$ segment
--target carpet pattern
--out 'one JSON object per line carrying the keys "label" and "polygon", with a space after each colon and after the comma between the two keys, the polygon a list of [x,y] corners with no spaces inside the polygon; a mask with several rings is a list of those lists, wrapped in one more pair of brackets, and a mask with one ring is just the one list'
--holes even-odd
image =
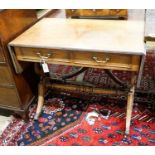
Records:
{"label": "carpet pattern", "polygon": [[[63,92],[58,94],[53,94],[49,92],[45,99],[46,103],[44,106],[43,111],[38,121],[33,121],[34,116],[36,108],[36,100],[32,105],[29,110],[30,120],[28,123],[23,122],[23,120],[15,118],[13,120],[4,131],[0,138],[0,146],[13,146],[17,145],[21,146],[30,145],[41,145],[50,146],[54,145],[59,146],[72,145],[77,146],[82,145],[87,146],[98,145],[96,146],[105,145],[146,145],[155,145],[155,120],[150,118],[154,118],[153,114],[150,110],[151,108],[149,103],[139,101],[138,98],[135,101],[132,119],[131,132],[130,136],[125,139],[124,137],[125,123],[126,103],[125,99],[114,97],[115,98],[102,96],[102,97],[81,94],[71,95]],[[100,116],[95,121],[95,125],[89,125],[87,121],[86,122],[86,117],[90,112],[95,110],[97,111],[100,109],[107,109],[111,110],[111,114],[109,118],[105,119]],[[61,106],[57,101],[61,101]],[[56,111],[55,109],[61,109],[60,111]]]}

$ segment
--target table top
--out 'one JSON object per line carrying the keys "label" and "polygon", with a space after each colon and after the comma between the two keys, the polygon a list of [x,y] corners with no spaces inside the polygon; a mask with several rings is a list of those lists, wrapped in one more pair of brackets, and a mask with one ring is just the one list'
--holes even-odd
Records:
{"label": "table top", "polygon": [[27,30],[15,39],[8,44],[12,46],[25,47],[40,48],[61,49],[87,51],[94,52],[92,51],[99,52],[108,52],[113,53],[130,54],[145,55],[144,36],[144,22],[142,21],[115,20],[108,20],[74,19],[52,18],[44,18],[34,25]]}

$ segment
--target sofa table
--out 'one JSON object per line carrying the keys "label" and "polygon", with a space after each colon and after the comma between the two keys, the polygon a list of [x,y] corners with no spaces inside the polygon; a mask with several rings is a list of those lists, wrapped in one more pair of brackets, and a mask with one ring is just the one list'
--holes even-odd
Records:
{"label": "sofa table", "polygon": [[[128,92],[122,92],[124,93],[128,93],[127,102],[126,127],[125,134],[129,134],[131,117],[134,98],[134,93],[136,85],[139,86],[141,78],[144,62],[145,57],[144,34],[144,21],[112,20],[70,19],[48,18],[44,18],[37,23],[29,29],[9,43],[8,47],[13,61],[16,72],[20,74],[22,71],[22,66],[20,65],[20,61],[31,62],[37,62],[43,64],[49,63],[54,64],[61,64],[74,66],[87,67],[100,68],[110,70],[131,71],[132,76],[131,80],[131,84]],[[42,108],[44,100],[44,83],[39,83],[39,94],[37,111],[36,116],[38,118]],[[62,86],[71,90],[76,88],[72,85]],[[53,85],[53,87],[57,85],[59,88],[58,84]],[[113,93],[110,91],[111,95]]]}

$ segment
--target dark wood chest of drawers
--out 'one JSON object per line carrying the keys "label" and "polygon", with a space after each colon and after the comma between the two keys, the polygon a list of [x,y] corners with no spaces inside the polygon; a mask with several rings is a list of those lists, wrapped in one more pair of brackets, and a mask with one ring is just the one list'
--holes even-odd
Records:
{"label": "dark wood chest of drawers", "polygon": [[25,112],[29,104],[32,100],[34,96],[31,87],[31,82],[33,79],[33,75],[31,75],[31,80],[28,76],[28,74],[31,74],[29,69],[32,68],[31,64],[25,68],[28,68],[25,70],[29,70],[28,72],[24,72],[21,74],[17,75],[14,70],[7,47],[8,42],[10,41],[20,34],[35,23],[37,21],[36,12],[35,10],[21,10],[23,9],[18,10],[16,9],[12,10],[8,9],[10,10],[4,10],[0,11],[0,108],[8,109],[11,110],[22,113]]}

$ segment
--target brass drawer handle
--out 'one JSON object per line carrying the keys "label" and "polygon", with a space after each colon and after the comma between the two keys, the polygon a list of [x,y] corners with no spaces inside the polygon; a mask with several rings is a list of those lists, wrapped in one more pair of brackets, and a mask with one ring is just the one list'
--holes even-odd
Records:
{"label": "brass drawer handle", "polygon": [[106,63],[111,59],[107,57],[106,56],[105,60],[98,60],[98,58],[97,57],[93,57],[92,57],[94,61],[95,59],[95,62],[100,63]]}
{"label": "brass drawer handle", "polygon": [[47,54],[47,56],[42,56],[39,52],[37,53],[36,53],[40,58],[44,60],[44,59],[48,59],[51,55],[52,54]]}

